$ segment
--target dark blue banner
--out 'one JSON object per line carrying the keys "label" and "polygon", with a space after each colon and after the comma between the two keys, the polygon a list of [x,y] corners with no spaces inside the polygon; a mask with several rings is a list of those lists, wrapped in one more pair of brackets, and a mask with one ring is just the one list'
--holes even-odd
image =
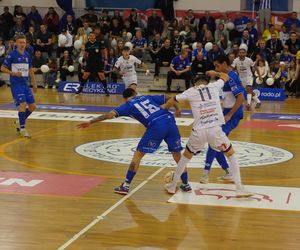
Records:
{"label": "dark blue banner", "polygon": [[[101,94],[105,94],[104,89],[102,83],[96,82],[87,82],[84,86],[82,93]],[[80,83],[78,82],[60,82],[58,89],[58,93],[59,92],[76,93],[80,87]],[[122,94],[125,89],[125,85],[124,84],[112,83],[108,83],[108,92],[111,94]]]}
{"label": "dark blue banner", "polygon": [[254,93],[257,95],[260,100],[278,101],[284,101],[286,98],[285,94],[283,89],[275,88],[256,88],[258,89],[254,89]]}
{"label": "dark blue banner", "polygon": [[142,10],[153,8],[155,0],[143,0],[145,1],[137,0],[86,0],[86,7],[105,8],[134,8]]}
{"label": "dark blue banner", "polygon": [[[274,11],[288,11],[289,9],[289,1],[287,0],[271,0],[271,10]],[[246,10],[248,10],[252,11],[253,5],[253,0],[246,0]],[[255,10],[257,11],[259,7],[259,1],[257,1],[255,5]]]}

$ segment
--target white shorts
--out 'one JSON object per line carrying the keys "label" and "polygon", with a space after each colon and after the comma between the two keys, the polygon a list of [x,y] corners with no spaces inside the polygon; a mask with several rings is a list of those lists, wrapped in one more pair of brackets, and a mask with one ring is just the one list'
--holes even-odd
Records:
{"label": "white shorts", "polygon": [[186,146],[187,150],[195,155],[201,152],[203,149],[206,143],[208,143],[214,150],[219,151],[225,152],[231,147],[231,143],[230,141],[224,132],[223,132],[221,127],[213,127],[211,128],[193,130],[191,135]]}
{"label": "white shorts", "polygon": [[243,87],[250,86],[254,85],[253,84],[253,80],[254,81],[253,77],[249,76],[244,78],[240,77],[240,79],[242,83]]}
{"label": "white shorts", "polygon": [[135,84],[137,84],[137,75],[135,74],[131,74],[133,75],[123,76],[122,78],[125,85],[125,88],[128,88],[130,85],[134,83]]}

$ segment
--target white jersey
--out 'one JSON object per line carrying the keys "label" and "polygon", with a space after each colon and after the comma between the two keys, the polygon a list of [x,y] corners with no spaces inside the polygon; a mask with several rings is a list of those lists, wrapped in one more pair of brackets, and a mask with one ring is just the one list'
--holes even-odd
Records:
{"label": "white jersey", "polygon": [[251,78],[253,77],[252,68],[254,65],[254,63],[251,58],[247,57],[246,56],[244,60],[242,60],[238,57],[235,59],[234,60],[232,66],[237,69],[238,75],[239,73],[240,78],[244,79]]}
{"label": "white jersey", "polygon": [[220,92],[224,85],[224,81],[220,78],[217,82],[210,83],[207,85],[203,85],[192,87],[180,94],[175,97],[177,101],[185,100],[189,101],[192,111],[194,119],[193,129],[197,130],[205,128],[210,128],[223,125],[225,122],[223,114],[219,96]]}

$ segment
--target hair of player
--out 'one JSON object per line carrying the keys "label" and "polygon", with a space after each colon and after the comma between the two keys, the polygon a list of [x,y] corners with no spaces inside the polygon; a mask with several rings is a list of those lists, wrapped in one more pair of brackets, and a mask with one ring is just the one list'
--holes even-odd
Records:
{"label": "hair of player", "polygon": [[222,56],[218,56],[214,61],[215,62],[219,62],[217,63],[223,64],[224,62],[229,66],[230,65],[230,61],[228,57],[225,55],[220,55]]}
{"label": "hair of player", "polygon": [[209,77],[208,77],[205,75],[200,75],[196,76],[193,80],[193,84],[197,86],[198,85],[205,84],[205,85],[209,83]]}
{"label": "hair of player", "polygon": [[136,91],[135,90],[131,88],[128,88],[124,90],[122,96],[123,94],[123,98],[126,99],[132,97],[136,95]]}
{"label": "hair of player", "polygon": [[26,41],[26,36],[22,34],[19,35],[18,34],[15,38],[15,42],[16,41],[20,39],[25,39]]}
{"label": "hair of player", "polygon": [[130,48],[128,46],[124,46],[122,50],[123,51],[130,51]]}

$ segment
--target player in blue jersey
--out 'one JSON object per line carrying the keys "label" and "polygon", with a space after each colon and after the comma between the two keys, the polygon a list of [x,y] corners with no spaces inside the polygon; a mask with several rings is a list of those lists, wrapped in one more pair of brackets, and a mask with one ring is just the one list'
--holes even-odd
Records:
{"label": "player in blue jersey", "polygon": [[[223,104],[223,112],[225,119],[225,123],[222,127],[223,132],[228,136],[232,130],[236,128],[243,117],[243,109],[244,93],[244,89],[238,76],[236,72],[234,72],[230,66],[230,62],[228,56],[219,56],[214,62],[215,69],[219,72],[227,73],[230,79],[224,84],[223,91],[224,95]],[[229,167],[225,157],[222,152],[218,152],[213,149],[209,147],[207,152],[206,157],[204,172],[200,180],[200,182],[205,184],[208,183],[209,179],[208,175],[212,164],[215,157],[225,172],[224,176],[219,178],[220,180],[227,181],[232,181],[232,176],[228,170]]]}
{"label": "player in blue jersey", "polygon": [[10,75],[11,90],[15,103],[19,108],[18,116],[19,118],[15,123],[18,131],[22,137],[29,138],[31,137],[25,128],[26,120],[32,112],[36,109],[35,100],[31,90],[28,83],[29,75],[33,86],[33,92],[37,92],[37,86],[34,73],[32,68],[32,64],[31,57],[27,51],[26,53],[26,37],[23,35],[19,35],[16,39],[16,47],[7,57],[3,63],[1,67],[1,71]]}
{"label": "player in blue jersey", "polygon": [[[169,152],[171,152],[176,163],[180,161],[182,147],[181,144],[181,139],[178,128],[177,128],[174,116],[167,110],[160,107],[162,105],[170,98],[164,95],[152,96],[137,96],[137,92],[131,88],[127,88],[123,93],[123,97],[126,102],[108,113],[100,116],[91,120],[77,125],[78,128],[85,128],[96,122],[98,122],[117,117],[124,116],[133,117],[145,126],[146,130],[138,145],[128,169],[125,180],[120,186],[114,189],[115,193],[126,194],[129,192],[129,187],[131,182],[139,168],[140,162],[146,153],[154,153],[158,148],[163,140],[167,143]],[[182,181],[181,190],[188,192],[192,190],[188,182],[188,177],[187,172],[184,172],[181,177]],[[179,115],[180,111],[178,106],[174,105],[177,115]]]}

